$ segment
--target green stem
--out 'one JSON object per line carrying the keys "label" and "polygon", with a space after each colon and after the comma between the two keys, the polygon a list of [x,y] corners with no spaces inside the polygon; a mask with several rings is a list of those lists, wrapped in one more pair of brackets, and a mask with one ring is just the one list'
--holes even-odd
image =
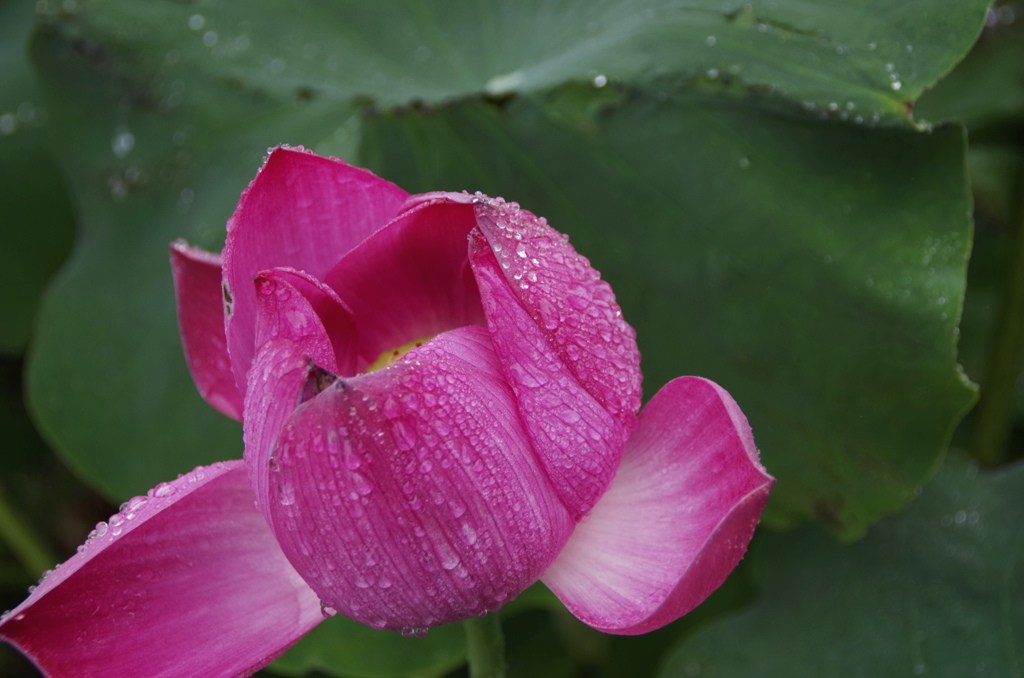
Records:
{"label": "green stem", "polygon": [[1024,158],[1018,160],[1018,168],[1015,180],[1016,198],[1012,207],[1011,224],[1015,231],[1012,259],[995,328],[994,338],[985,373],[972,442],[972,455],[985,465],[997,465],[1007,458],[1007,440],[1013,421],[1013,405],[1015,384],[1021,367],[1021,356],[1024,351]]}
{"label": "green stem", "polygon": [[0,539],[4,540],[27,571],[34,577],[51,567],[57,562],[57,558],[49,550],[35,535],[9,503],[2,488],[0,488]]}
{"label": "green stem", "polygon": [[470,678],[505,678],[506,670],[504,655],[504,642],[498,614],[493,613],[482,617],[470,618],[464,622],[467,636],[467,649]]}

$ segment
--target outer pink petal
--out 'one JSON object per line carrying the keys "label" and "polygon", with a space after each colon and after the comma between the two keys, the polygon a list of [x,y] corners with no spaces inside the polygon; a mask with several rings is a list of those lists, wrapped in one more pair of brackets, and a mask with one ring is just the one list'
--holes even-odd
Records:
{"label": "outer pink petal", "polygon": [[690,611],[722,583],[744,554],[774,481],[760,465],[748,424],[737,405],[723,389],[704,379],[689,377],[670,381],[641,412],[639,426],[628,442],[621,466],[610,490],[578,527],[558,559],[542,579],[578,618],[601,631],[622,634],[638,634],[657,629]]}
{"label": "outer pink petal", "polygon": [[253,498],[242,462],[227,462],[196,470],[174,482],[157,486],[148,496],[132,499],[107,524],[101,524],[82,549],[41,583],[31,596],[0,622],[0,637],[16,645],[49,676],[83,678],[118,676],[146,677],[245,676],[269,662],[322,619],[318,599],[289,565],[261,515],[253,507]]}
{"label": "outer pink petal", "polygon": [[334,288],[352,311],[361,336],[361,351],[373,360],[383,352],[418,339],[467,325],[483,324],[484,320],[479,294],[468,263],[469,232],[475,225],[472,206],[463,194],[431,194],[430,199],[413,197],[399,217],[350,252],[324,277],[325,282]]}
{"label": "outer pink petal", "polygon": [[351,379],[341,379],[299,408],[284,426],[268,462],[271,524],[291,562],[325,602],[341,614],[378,628],[419,628],[452,622],[496,609],[534,582],[555,558],[574,526],[535,460],[517,412],[514,397],[503,378],[483,328],[469,327],[442,334],[390,367]]}
{"label": "outer pink petal", "polygon": [[224,307],[220,256],[189,246],[181,240],[171,246],[171,259],[177,302],[179,324],[188,365],[199,392],[214,408],[232,418],[241,420],[242,396],[236,384],[228,355],[224,327]]}
{"label": "outer pink petal", "polygon": [[243,196],[228,225],[228,234],[224,254],[224,280],[231,300],[226,332],[236,384],[242,385],[253,357],[256,302],[251,283],[258,272],[277,267],[292,267],[319,279],[343,256],[359,243],[394,217],[408,195],[403,190],[365,170],[298,149],[281,147],[272,150],[267,161]]}

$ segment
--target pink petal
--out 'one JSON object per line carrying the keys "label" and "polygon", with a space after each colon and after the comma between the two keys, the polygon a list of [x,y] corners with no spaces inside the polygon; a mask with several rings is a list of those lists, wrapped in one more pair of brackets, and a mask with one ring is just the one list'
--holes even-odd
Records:
{"label": "pink petal", "polygon": [[399,629],[434,626],[494,610],[532,584],[554,559],[572,530],[572,523],[535,460],[519,418],[514,397],[502,377],[484,328],[469,327],[444,333],[389,367],[350,379],[341,379],[299,407],[283,428],[270,459],[269,502],[273,528],[291,562],[326,603],[341,614],[377,628]]}
{"label": "pink petal", "polygon": [[176,294],[179,324],[188,366],[198,389],[205,400],[217,410],[237,420],[241,418],[242,398],[235,381],[228,355],[224,327],[224,307],[220,256],[189,246],[181,240],[171,246],[171,261]]}
{"label": "pink petal", "polygon": [[432,194],[431,199],[410,199],[400,216],[343,257],[324,278],[352,310],[361,338],[361,352],[375,359],[383,352],[418,339],[466,325],[483,324],[484,319],[478,291],[468,264],[468,234],[475,224],[472,205],[465,202],[465,196],[457,194]]}
{"label": "pink petal", "polygon": [[577,253],[564,235],[551,228],[543,218],[539,218],[515,204],[480,196],[475,204],[477,224],[486,241],[474,240],[474,269],[483,263],[476,255],[490,249],[501,268],[491,268],[503,274],[508,287],[540,329],[550,347],[586,390],[621,424],[626,434],[635,427],[635,415],[640,410],[641,388],[640,357],[633,328],[625,322],[612,290],[586,258]]}
{"label": "pink petal", "polygon": [[543,575],[543,580],[577,617],[601,631],[620,634],[637,634],[655,630],[689,612],[719,586],[743,556],[774,482],[761,466],[747,421],[732,398],[714,383],[692,376],[671,381],[656,395],[640,415],[639,427],[630,439],[612,487],[577,529],[554,565]]}
{"label": "pink petal", "polygon": [[401,189],[363,169],[297,149],[281,147],[272,150],[266,163],[243,195],[236,211],[229,222],[224,257],[225,285],[232,299],[227,325],[227,336],[236,383],[242,386],[254,353],[256,302],[251,283],[258,272],[276,267],[291,267],[319,279],[342,257],[359,243],[394,217],[408,195]]}
{"label": "pink petal", "polygon": [[263,343],[249,372],[253,383],[246,395],[243,423],[244,457],[257,503],[269,524],[272,520],[269,495],[269,460],[272,449],[284,424],[302,401],[304,394],[318,392],[318,378],[327,383],[333,382],[334,377],[313,365],[300,343],[287,339],[277,339]]}
{"label": "pink petal", "polygon": [[[245,459],[260,506],[270,521],[266,496],[267,458],[283,424],[303,399],[308,399],[322,388],[311,376],[316,375],[326,383],[332,382],[340,367],[335,352],[337,347],[346,361],[343,366],[346,372],[354,369],[356,355],[352,349],[356,335],[349,315],[332,290],[303,274],[285,269],[275,269],[260,274],[256,280],[258,309],[256,327],[256,343],[260,347],[248,375],[243,424]],[[326,325],[321,317],[329,318]],[[329,337],[328,326],[334,335]]]}
{"label": "pink petal", "polygon": [[[474,242],[472,260],[496,354],[517,397],[522,417],[537,455],[564,505],[576,521],[583,517],[606,491],[617,468],[628,432],[636,422],[616,417],[623,411],[611,412],[592,393],[601,391],[591,377],[604,368],[637,386],[639,374],[611,359],[602,367],[592,357],[603,350],[586,332],[588,325],[584,310],[560,309],[565,300],[549,300],[546,295],[556,295],[558,279],[575,268],[562,269],[552,263],[542,276],[538,273],[536,294],[528,300],[545,311],[531,310],[521,296],[535,282],[523,277],[528,286],[524,291],[513,276],[514,286],[509,285],[503,259],[500,265],[493,251],[481,239]],[[516,260],[515,245],[498,243],[500,255],[509,246]],[[577,338],[569,331],[574,328],[582,329]],[[603,353],[607,357],[617,348]]]}
{"label": "pink petal", "polygon": [[14,644],[49,676],[156,676],[173,677],[246,675],[268,663],[322,619],[318,599],[286,561],[262,516],[253,507],[253,498],[242,462],[228,462],[198,469],[173,482],[156,486],[147,497],[136,497],[91,536],[82,549],[44,580],[29,598],[0,622],[0,637]]}

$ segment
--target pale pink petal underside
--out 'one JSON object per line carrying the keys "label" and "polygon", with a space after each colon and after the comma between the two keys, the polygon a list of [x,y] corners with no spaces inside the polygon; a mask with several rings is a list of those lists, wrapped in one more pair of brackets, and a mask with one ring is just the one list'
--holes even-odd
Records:
{"label": "pale pink petal underside", "polygon": [[227,350],[224,325],[224,305],[222,287],[221,257],[178,241],[171,246],[171,260],[177,303],[179,325],[188,366],[198,390],[205,400],[217,410],[234,419],[242,419],[242,397],[234,378]]}
{"label": "pale pink petal underside", "polygon": [[282,428],[269,463],[270,522],[291,562],[326,603],[345,616],[381,629],[426,628],[495,610],[535,581],[555,558],[574,525],[537,464],[522,429],[514,398],[501,374],[484,328],[469,327],[444,333],[391,366],[351,379],[340,379],[300,407]]}
{"label": "pale pink petal underside", "polygon": [[14,644],[52,678],[96,678],[117,676],[177,678],[248,675],[272,660],[322,619],[317,597],[288,564],[262,516],[256,511],[243,464],[237,460],[199,469],[132,500],[85,543],[84,548],[43,581],[31,596],[0,622],[0,637]]}
{"label": "pale pink petal underside", "polygon": [[581,522],[553,567],[541,578],[575,615],[588,624],[604,632],[633,635],[657,629],[687,613],[718,587],[742,558],[774,482],[760,464],[747,421],[732,398],[713,382],[688,376],[673,381],[660,390],[640,415],[639,426],[629,441],[613,485],[587,518]]}
{"label": "pale pink petal underside", "polygon": [[353,167],[339,160],[326,158],[298,149],[279,147],[271,151],[267,161],[242,197],[236,211],[229,222],[224,257],[225,282],[231,302],[226,334],[236,383],[244,386],[246,374],[254,354],[254,330],[256,307],[253,280],[260,271],[278,267],[290,267],[320,279],[341,258],[359,243],[394,217],[408,195],[403,190],[363,169]]}
{"label": "pale pink petal underside", "polygon": [[431,200],[416,200],[412,209],[405,207],[399,217],[365,241],[337,263],[324,279],[340,296],[351,310],[359,331],[362,354],[372,354],[371,361],[387,350],[458,327],[484,323],[478,290],[468,263],[469,232],[475,224],[472,205],[453,199],[447,194],[435,194]]}
{"label": "pale pink petal underside", "polygon": [[581,385],[573,371],[551,345],[550,336],[521,303],[502,274],[502,268],[488,247],[482,244],[473,248],[472,261],[495,351],[501,363],[505,377],[515,393],[524,424],[538,459],[543,466],[562,502],[576,521],[583,517],[608,488],[619,462],[628,430]]}

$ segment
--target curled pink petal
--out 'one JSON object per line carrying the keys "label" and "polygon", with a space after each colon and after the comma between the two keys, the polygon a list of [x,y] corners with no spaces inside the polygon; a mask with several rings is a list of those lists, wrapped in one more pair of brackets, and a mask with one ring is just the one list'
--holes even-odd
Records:
{"label": "curled pink petal", "polygon": [[722,583],[744,554],[774,481],[760,465],[748,424],[737,405],[723,389],[704,379],[689,377],[673,380],[655,396],[640,415],[639,426],[629,440],[615,481],[588,518],[581,522],[556,562],[543,576],[543,580],[577,617],[601,631],[620,634],[637,634],[655,630],[689,612]]}
{"label": "curled pink petal", "polygon": [[257,503],[269,523],[272,519],[268,485],[270,453],[284,424],[306,396],[318,392],[324,384],[334,381],[334,376],[319,369],[310,360],[301,344],[286,338],[279,338],[264,343],[257,354],[250,371],[251,388],[247,391],[243,423],[244,457]]}
{"label": "curled pink petal", "polygon": [[563,362],[585,390],[619,421],[626,435],[634,428],[641,401],[640,357],[633,328],[625,322],[612,290],[586,258],[577,253],[566,236],[551,228],[543,218],[539,218],[515,204],[479,196],[475,206],[477,224],[488,247],[479,239],[474,241],[474,269],[480,266],[479,253],[488,248],[501,267],[491,269],[502,273],[507,287],[540,329],[548,343],[548,350]]}
{"label": "curled pink petal", "polygon": [[308,275],[292,269],[279,268],[260,273],[255,280],[258,304],[256,335],[258,347],[276,338],[287,338],[299,343],[309,358],[322,368],[337,374],[355,374],[357,364],[364,362],[357,353],[357,334],[351,314],[332,289]]}
{"label": "curled pink petal", "polygon": [[363,169],[350,166],[339,160],[326,158],[298,149],[280,147],[272,150],[265,164],[242,197],[236,211],[228,223],[228,235],[223,255],[225,288],[229,298],[226,332],[236,382],[244,388],[246,374],[255,352],[254,341],[256,302],[252,284],[258,272],[273,268],[290,267],[320,280],[342,256],[393,218],[407,197],[405,191]]}
{"label": "curled pink petal", "polygon": [[405,207],[399,217],[341,258],[324,279],[340,296],[351,309],[360,333],[361,351],[374,359],[383,352],[415,340],[467,325],[483,325],[484,319],[479,294],[468,263],[469,232],[475,225],[472,205],[454,199],[459,194],[437,194],[430,200],[417,202],[413,208]]}
{"label": "curled pink petal", "polygon": [[500,371],[485,329],[471,326],[443,334],[386,368],[351,379],[340,379],[300,406],[283,427],[268,463],[271,524],[287,557],[324,602],[341,614],[378,628],[394,629],[428,627],[495,610],[535,581],[553,560],[571,532],[572,522],[536,461],[520,421],[515,399]]}
{"label": "curled pink petal", "polygon": [[228,462],[198,469],[173,482],[159,485],[146,496],[133,498],[106,524],[101,524],[79,552],[48,576],[23,603],[0,621],[0,638],[12,643],[50,677],[155,676],[175,677],[247,675],[268,663],[323,619],[318,599],[287,562],[260,513],[253,508],[253,498],[242,462]]}
{"label": "curled pink petal", "polygon": [[242,396],[235,381],[228,355],[225,335],[220,256],[189,246],[181,240],[171,245],[171,260],[177,303],[179,325],[188,366],[200,394],[213,407],[224,414],[237,420],[242,416]]}
{"label": "curled pink petal", "polygon": [[471,240],[470,257],[496,352],[519,401],[521,414],[539,457],[567,509],[578,520],[588,513],[610,484],[630,431],[635,427],[640,398],[639,356],[632,327],[625,323],[609,286],[568,243],[566,237],[517,205],[479,195],[473,200],[478,230]]}
{"label": "curled pink petal", "polygon": [[551,351],[543,332],[514,297],[495,268],[497,263],[488,251],[474,253],[475,271],[483,299],[494,349],[499,358],[504,375],[515,394],[524,426],[537,456],[562,502],[576,521],[582,518],[595,504],[611,483],[622,453],[625,434],[619,423],[579,383],[560,357]]}

